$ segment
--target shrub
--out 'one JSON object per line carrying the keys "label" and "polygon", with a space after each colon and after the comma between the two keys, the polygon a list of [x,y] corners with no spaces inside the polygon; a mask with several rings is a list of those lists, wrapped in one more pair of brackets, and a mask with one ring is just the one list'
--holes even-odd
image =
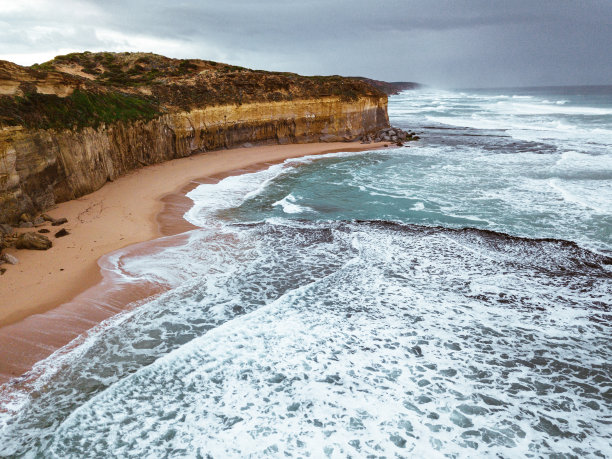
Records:
{"label": "shrub", "polygon": [[43,129],[52,128],[59,129],[82,128],[88,126],[96,127],[103,123],[141,119],[149,120],[161,115],[158,104],[142,97],[116,93],[98,93],[79,90],[75,90],[70,96],[63,98],[53,95],[29,93],[21,97],[1,96],[0,101],[0,111],[3,115],[0,119],[0,123],[11,125],[22,125],[28,128],[39,128]]}

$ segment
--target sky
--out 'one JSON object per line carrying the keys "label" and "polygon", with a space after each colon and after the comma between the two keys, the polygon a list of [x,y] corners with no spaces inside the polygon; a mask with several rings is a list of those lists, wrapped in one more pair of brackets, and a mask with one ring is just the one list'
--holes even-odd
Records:
{"label": "sky", "polygon": [[0,58],[25,65],[44,62],[57,55],[80,51],[145,51],[178,58],[197,58],[224,62],[256,69],[287,71],[310,75],[330,75],[362,76],[389,81],[414,81],[445,88],[602,84],[612,84],[612,0],[251,0],[0,0]]}

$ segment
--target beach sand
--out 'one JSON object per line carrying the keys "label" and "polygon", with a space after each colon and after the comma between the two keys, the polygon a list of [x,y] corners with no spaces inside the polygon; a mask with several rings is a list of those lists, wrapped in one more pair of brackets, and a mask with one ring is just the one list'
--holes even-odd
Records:
{"label": "beach sand", "polygon": [[288,158],[342,151],[358,151],[384,148],[384,143],[363,144],[338,142],[263,146],[210,152],[170,161],[134,171],[106,185],[95,192],[72,201],[62,203],[46,213],[55,218],[66,217],[69,223],[63,225],[71,234],[57,239],[52,235],[62,227],[47,226],[54,247],[44,252],[8,249],[20,260],[16,266],[10,266],[0,280],[0,384],[27,371],[35,364],[86,331],[124,309],[127,305],[159,293],[151,285],[131,286],[127,291],[111,287],[112,279],[102,277],[98,261],[105,254],[145,241],[126,252],[123,256],[156,249],[161,245],[178,241],[154,240],[162,236],[181,233],[194,228],[181,217],[192,203],[184,194],[200,183],[217,181],[225,176],[256,170]]}

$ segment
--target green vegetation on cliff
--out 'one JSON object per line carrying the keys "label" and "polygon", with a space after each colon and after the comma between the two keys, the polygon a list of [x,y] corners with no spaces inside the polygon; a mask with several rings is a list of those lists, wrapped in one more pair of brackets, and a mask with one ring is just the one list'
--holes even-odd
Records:
{"label": "green vegetation on cliff", "polygon": [[197,65],[188,60],[183,59],[179,60],[143,53],[122,53],[118,54],[109,52],[97,53],[83,52],[85,53],[75,53],[59,56],[48,62],[31,67],[40,70],[55,70],[67,66],[76,69],[80,68],[81,72],[90,75],[99,83],[107,86],[132,87],[147,85],[164,76],[171,77],[178,77],[186,75],[197,69]]}
{"label": "green vegetation on cliff", "polygon": [[160,115],[158,105],[144,98],[133,95],[117,93],[98,93],[76,89],[69,97],[59,97],[53,94],[26,93],[22,96],[10,97],[4,96],[0,97],[0,123],[7,125],[21,125],[27,128],[38,128],[42,129],[81,128],[87,126],[96,127],[104,123],[139,119],[150,120]]}
{"label": "green vegetation on cliff", "polygon": [[[383,93],[362,81],[338,76],[314,76],[308,77],[286,72],[269,72],[202,60],[173,59],[149,53],[98,53],[84,52],[59,56],[50,61],[27,68],[21,67],[21,79],[26,72],[29,81],[19,81],[19,90],[12,95],[0,95],[0,125],[22,125],[28,128],[79,128],[127,120],[150,119],[167,112],[186,111],[209,106],[319,98],[334,96],[344,101],[354,101],[363,96],[384,97]],[[49,94],[48,88],[43,91],[36,91],[41,82],[50,80],[69,89],[65,93]],[[0,67],[0,80],[4,77]]]}

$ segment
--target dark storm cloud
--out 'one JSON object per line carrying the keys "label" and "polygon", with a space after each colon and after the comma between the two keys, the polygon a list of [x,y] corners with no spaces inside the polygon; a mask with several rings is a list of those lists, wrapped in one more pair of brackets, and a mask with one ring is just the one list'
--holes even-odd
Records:
{"label": "dark storm cloud", "polygon": [[76,0],[23,0],[0,11],[0,57],[28,64],[47,59],[56,54],[79,50],[134,50],[151,51],[175,57],[193,57],[225,61],[254,68],[294,71],[309,74],[363,75],[388,80],[416,80],[436,85],[461,86],[584,84],[612,83],[612,0],[579,1],[559,0],[502,1],[486,0],[324,1],[261,0],[242,1]]}

